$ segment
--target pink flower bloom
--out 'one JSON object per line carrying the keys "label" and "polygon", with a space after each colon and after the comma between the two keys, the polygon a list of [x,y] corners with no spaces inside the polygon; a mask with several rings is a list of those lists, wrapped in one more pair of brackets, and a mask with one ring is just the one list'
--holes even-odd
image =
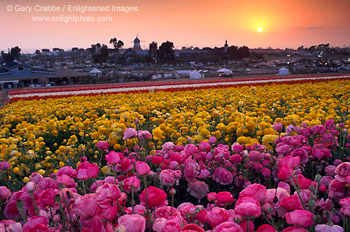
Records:
{"label": "pink flower bloom", "polygon": [[216,228],[212,231],[215,232],[243,232],[243,229],[237,224],[233,222],[229,221],[225,222],[224,222],[215,227]]}
{"label": "pink flower bloom", "polygon": [[127,232],[144,232],[145,230],[146,225],[146,221],[144,217],[140,215],[136,214],[131,214],[133,215],[124,215],[119,218],[118,219],[118,224],[124,226]]}
{"label": "pink flower bloom", "polygon": [[197,151],[197,147],[195,145],[191,144],[187,144],[184,149],[186,156],[193,156]]}
{"label": "pink flower bloom", "polygon": [[124,191],[128,193],[131,193],[132,192],[132,188],[133,188],[135,192],[139,190],[140,188],[140,180],[136,177],[131,177],[124,179],[123,184],[124,182],[123,189]]}
{"label": "pink flower bloom", "polygon": [[267,168],[263,168],[261,171],[263,176],[266,178],[270,177],[271,175],[271,170]]}
{"label": "pink flower bloom", "polygon": [[336,174],[335,178],[340,181],[345,182],[346,177],[349,176],[350,176],[350,162],[344,162],[342,163],[336,167],[335,172],[337,175]]}
{"label": "pink flower bloom", "polygon": [[276,152],[281,155],[289,155],[292,150],[292,148],[288,145],[287,144],[281,145],[279,143],[275,149]]}
{"label": "pink flower bloom", "polygon": [[266,187],[260,184],[252,184],[248,186],[243,190],[239,193],[239,198],[245,197],[249,197],[253,198],[257,201],[260,202],[264,200],[265,198],[266,191]]}
{"label": "pink flower bloom", "polygon": [[238,154],[234,155],[236,154],[232,155],[230,159],[232,163],[237,164],[241,163],[242,159],[241,155],[236,155]]}
{"label": "pink flower bloom", "polygon": [[294,156],[289,155],[279,160],[278,164],[280,165],[278,166],[286,165],[294,169],[296,169],[299,165],[300,161],[300,157],[298,156],[292,157]]}
{"label": "pink flower bloom", "polygon": [[[42,175],[36,172],[35,172],[31,174],[29,179],[36,184],[38,184],[43,177]],[[56,174],[57,176],[57,173]]]}
{"label": "pink flower bloom", "polygon": [[200,168],[197,162],[192,161],[194,162],[190,162],[185,165],[184,174],[185,179],[190,182],[196,180],[194,179],[198,176]]}
{"label": "pink flower bloom", "polygon": [[283,230],[282,232],[307,232],[309,231],[305,229],[300,227],[292,226],[294,227],[289,227]]}
{"label": "pink flower bloom", "polygon": [[28,218],[28,221],[24,224],[23,229],[24,232],[35,231],[46,231],[48,228],[48,223],[49,223],[48,219],[44,216],[35,216]]}
{"label": "pink flower bloom", "polygon": [[343,232],[344,230],[343,228],[337,225],[333,225],[321,224],[317,224],[315,228],[315,232]]}
{"label": "pink flower bloom", "polygon": [[107,154],[109,155],[105,155],[105,158],[109,165],[118,164],[120,161],[121,160],[119,154],[114,151],[112,151]]}
{"label": "pink flower bloom", "polygon": [[237,143],[234,143],[231,147],[231,150],[232,148],[233,152],[238,153],[242,152],[244,150],[244,146]]}
{"label": "pink flower bloom", "polygon": [[294,170],[290,167],[286,165],[283,165],[279,167],[278,178],[281,180],[286,180],[290,178],[293,174]]}
{"label": "pink flower bloom", "polygon": [[181,231],[184,232],[205,232],[205,230],[201,227],[196,224],[188,224],[184,226]]}
{"label": "pink flower bloom", "polygon": [[156,218],[164,218],[168,219],[176,216],[181,217],[181,215],[179,211],[175,208],[170,206],[162,206],[164,207],[160,207],[155,210],[156,216]]}
{"label": "pink flower bloom", "polygon": [[140,161],[136,161],[135,165],[136,171],[137,171],[139,175],[146,175],[150,173],[150,168],[148,164],[144,162]]}
{"label": "pink flower bloom", "polygon": [[119,197],[121,197],[121,192],[117,185],[113,184],[105,183],[103,185],[97,188],[96,193],[96,201],[98,205],[102,208],[108,208],[114,205],[116,205],[116,203]]}
{"label": "pink flower bloom", "polygon": [[138,133],[138,138],[141,140],[146,140],[151,138],[152,136],[150,132],[149,131],[145,131],[139,130]]}
{"label": "pink flower bloom", "polygon": [[350,215],[350,198],[349,197],[341,199],[339,203],[341,206],[341,210],[340,212],[346,216],[349,217]]}
{"label": "pink flower bloom", "polygon": [[56,182],[58,185],[70,188],[72,187],[76,187],[76,184],[72,178],[67,175],[63,174],[62,174],[56,178]]}
{"label": "pink flower bloom", "polygon": [[214,207],[211,211],[208,212],[207,216],[207,220],[210,225],[211,226],[213,227],[218,225],[224,222],[228,221],[229,217],[229,215],[225,208]]}
{"label": "pink flower bloom", "polygon": [[256,231],[257,232],[277,232],[274,227],[268,224],[263,224],[265,225],[261,225]]}
{"label": "pink flower bloom", "polygon": [[207,184],[203,181],[192,181],[194,182],[190,182],[189,181],[187,190],[190,194],[190,195],[200,200],[205,197],[209,190],[209,188]]}
{"label": "pink flower bloom", "polygon": [[161,189],[157,188],[153,186],[151,186],[144,190],[143,190],[140,196],[139,197],[142,205],[146,206],[146,191],[147,189],[147,203],[149,208],[153,208],[158,207],[165,206],[168,204],[167,199],[167,194]]}
{"label": "pink flower bloom", "polygon": [[277,131],[281,131],[283,127],[282,123],[278,122],[276,122],[272,127],[273,129]]}
{"label": "pink flower bloom", "polygon": [[174,148],[174,143],[172,142],[167,142],[162,145],[162,150],[166,153]]}
{"label": "pink flower bloom", "polygon": [[200,142],[198,146],[200,151],[210,152],[209,151],[211,150],[211,146],[210,146],[209,142],[205,142],[203,141],[201,142]]}
{"label": "pink flower bloom", "polygon": [[137,136],[137,131],[133,128],[128,128],[124,131],[124,135],[123,140],[127,140]]}
{"label": "pink flower bloom", "polygon": [[104,141],[99,141],[99,142],[95,144],[95,145],[98,150],[107,151],[109,150],[106,150],[110,147],[109,146],[108,142]]}
{"label": "pink flower bloom", "polygon": [[165,224],[167,220],[166,218],[157,218],[154,222],[152,227],[153,231],[160,232],[162,232],[165,226]]}
{"label": "pink flower bloom", "polygon": [[303,209],[301,202],[299,197],[295,195],[291,195],[291,196],[284,198],[281,202],[280,206],[284,208],[288,211],[293,211],[297,209]]}
{"label": "pink flower bloom", "polygon": [[225,204],[230,203],[234,203],[235,201],[235,199],[234,199],[232,194],[230,192],[222,191],[224,192],[220,192],[216,194],[216,199],[217,201],[222,203]]}
{"label": "pink flower bloom", "polygon": [[5,201],[3,202],[7,201],[7,200],[10,196],[11,195],[11,191],[5,186],[0,186],[0,200]]}
{"label": "pink flower bloom", "polygon": [[5,170],[10,168],[10,166],[9,162],[5,161],[1,161],[3,162],[0,162],[0,173],[1,171],[1,170]]}
{"label": "pink flower bloom", "polygon": [[44,190],[48,188],[58,188],[58,186],[53,179],[49,178],[44,178],[40,180],[36,187],[36,190]]}
{"label": "pink flower bloom", "polygon": [[88,219],[93,217],[97,214],[98,210],[98,208],[96,200],[96,195],[94,194],[87,194],[80,197],[75,200],[74,205],[73,211],[79,216],[85,219]]}
{"label": "pink flower bloom", "polygon": [[40,194],[39,201],[40,199],[40,204],[43,208],[47,206],[52,207],[56,205],[58,205],[58,203],[56,203],[55,198],[56,195],[59,194],[59,190],[58,189],[54,189],[50,188],[45,190]]}
{"label": "pink flower bloom", "polygon": [[90,178],[96,178],[99,172],[99,169],[96,163],[92,164],[87,161],[80,163],[76,169],[77,174],[77,178],[80,179],[85,179],[83,180]]}
{"label": "pink flower bloom", "polygon": [[211,144],[215,144],[217,140],[214,136],[210,136],[209,139],[209,143]]}
{"label": "pink flower bloom", "polygon": [[226,168],[222,168],[220,167],[215,169],[213,175],[213,179],[217,182],[223,185],[227,185],[232,183],[233,179],[232,173],[230,173]]}
{"label": "pink flower bloom", "polygon": [[174,185],[176,183],[176,179],[174,175],[174,171],[167,169],[164,170],[163,169],[159,175],[159,177],[161,185],[170,187]]}
{"label": "pink flower bloom", "polygon": [[253,198],[249,197],[242,197],[238,199],[235,206],[235,211],[238,215],[239,214],[244,217],[258,217],[262,214],[260,205],[258,201]]}
{"label": "pink flower bloom", "polygon": [[254,232],[254,224],[250,219],[249,224],[249,231],[247,229],[247,220],[245,219],[239,223],[239,225],[243,230],[245,232]]}
{"label": "pink flower bloom", "polygon": [[66,175],[73,178],[76,177],[76,171],[70,166],[66,166],[61,168],[57,171],[56,176],[58,177],[64,174],[65,175]]}
{"label": "pink flower bloom", "polygon": [[263,153],[261,153],[257,151],[251,151],[248,155],[248,159],[254,161],[260,161],[264,158],[265,154]]}
{"label": "pink flower bloom", "polygon": [[293,225],[295,225],[303,227],[308,227],[314,224],[313,219],[313,214],[310,212],[306,210],[295,210],[291,212],[290,212],[285,215],[287,223]]}
{"label": "pink flower bloom", "polygon": [[4,210],[4,214],[6,218],[12,220],[16,220],[19,216],[20,215],[19,211],[17,207],[17,203],[16,200],[12,200],[14,201],[11,201],[7,204],[6,205]]}

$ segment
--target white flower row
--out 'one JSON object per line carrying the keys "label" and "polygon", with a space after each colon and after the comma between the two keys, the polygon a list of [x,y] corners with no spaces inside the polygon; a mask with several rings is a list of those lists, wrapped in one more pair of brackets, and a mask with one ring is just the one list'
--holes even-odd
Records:
{"label": "white flower row", "polygon": [[63,96],[82,95],[111,94],[123,92],[148,91],[161,90],[174,89],[201,88],[221,86],[241,85],[260,84],[278,83],[289,82],[295,82],[308,80],[312,81],[319,80],[344,79],[350,78],[350,75],[345,75],[341,76],[329,76],[307,77],[295,77],[279,79],[261,80],[251,80],[237,81],[233,80],[228,82],[218,82],[200,83],[178,84],[147,86],[119,87],[121,88],[116,87],[104,89],[77,90],[68,91],[45,92],[17,94],[9,95],[9,99],[21,99],[37,97],[39,98],[41,97],[60,96],[65,97]]}

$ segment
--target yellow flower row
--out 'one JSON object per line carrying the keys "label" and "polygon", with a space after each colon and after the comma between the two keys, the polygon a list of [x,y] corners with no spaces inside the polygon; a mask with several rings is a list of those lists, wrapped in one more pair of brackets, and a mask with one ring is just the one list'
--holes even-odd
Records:
{"label": "yellow flower row", "polygon": [[299,125],[305,121],[309,126],[315,125],[330,119],[347,124],[346,128],[350,128],[350,80],[313,83],[269,85],[248,87],[203,89],[190,91],[143,93],[74,97],[42,100],[20,101],[7,105],[0,110],[0,159],[9,161],[14,173],[23,176],[28,175],[33,171],[50,173],[64,165],[72,165],[82,156],[87,156],[99,160],[102,154],[93,146],[99,141],[106,140],[116,150],[122,151],[127,148],[133,148],[134,140],[122,141],[123,135],[126,128],[131,127],[141,130],[147,130],[153,135],[153,139],[146,146],[158,148],[166,141],[172,141],[177,144],[196,143],[207,139],[211,136],[215,136],[220,142],[230,144],[237,142],[244,144],[262,143],[270,147],[278,133],[270,127],[276,122],[281,122],[285,127],[290,124]]}

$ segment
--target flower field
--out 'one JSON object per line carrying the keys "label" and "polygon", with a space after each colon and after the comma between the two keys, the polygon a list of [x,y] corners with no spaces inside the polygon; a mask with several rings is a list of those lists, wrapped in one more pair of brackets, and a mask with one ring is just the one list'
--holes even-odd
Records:
{"label": "flower field", "polygon": [[28,90],[14,90],[9,95],[11,102],[0,110],[0,231],[155,231],[159,232],[188,231],[240,231],[259,232],[350,231],[350,101],[350,76],[315,77],[275,78],[273,82],[267,79],[256,79],[232,81],[203,81],[199,83],[186,82],[166,85],[162,83],[138,87],[126,85],[119,89],[106,86],[44,89],[36,91]]}

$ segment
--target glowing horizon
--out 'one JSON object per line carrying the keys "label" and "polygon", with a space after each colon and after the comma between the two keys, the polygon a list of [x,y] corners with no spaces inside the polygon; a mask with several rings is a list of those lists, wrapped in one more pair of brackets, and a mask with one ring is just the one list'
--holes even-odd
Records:
{"label": "glowing horizon", "polygon": [[[241,1],[183,0],[168,2],[157,0],[103,0],[97,3],[91,0],[63,0],[59,2],[51,0],[3,0],[0,4],[0,27],[2,31],[0,38],[0,51],[16,46],[21,47],[22,51],[32,51],[39,49],[47,48],[51,50],[55,47],[67,50],[73,47],[86,48],[98,42],[106,45],[111,48],[110,38],[116,37],[124,42],[124,49],[132,46],[134,38],[138,35],[141,41],[141,47],[147,49],[152,40],[160,44],[168,40],[173,42],[175,47],[179,49],[184,46],[203,47],[222,47],[227,39],[229,45],[246,46],[250,48],[266,47],[279,48],[295,48],[302,46],[307,47],[329,42],[331,46],[350,46],[350,1],[346,0],[311,0],[307,1],[299,0],[288,0],[284,1],[270,0],[263,1],[253,0]],[[112,22],[57,22],[64,17],[112,17]],[[80,6],[109,7],[108,11],[79,12],[75,11],[68,11],[68,6],[73,7]],[[56,22],[34,22],[32,18],[41,16],[56,18]],[[126,13],[112,8],[125,6],[136,7],[137,11]],[[16,8],[16,6],[42,7],[35,10],[22,12],[26,8]],[[50,6],[61,7],[61,11],[43,11]],[[258,27],[262,27],[262,32],[258,32]]]}

